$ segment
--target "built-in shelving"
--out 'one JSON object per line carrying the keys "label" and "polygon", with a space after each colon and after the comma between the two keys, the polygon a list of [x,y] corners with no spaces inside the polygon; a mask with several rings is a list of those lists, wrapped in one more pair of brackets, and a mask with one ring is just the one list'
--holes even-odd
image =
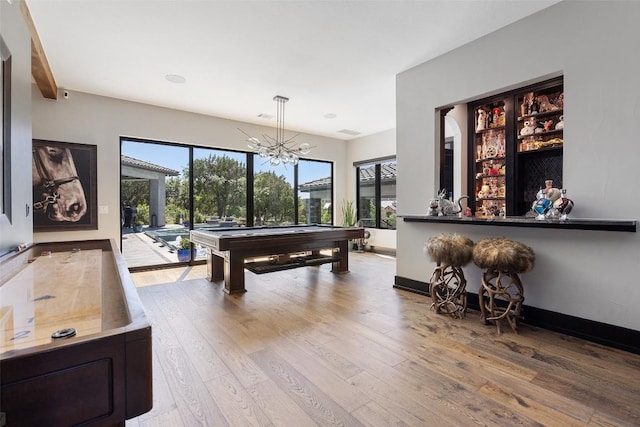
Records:
{"label": "built-in shelving", "polygon": [[517,217],[513,216],[499,217],[488,217],[484,218],[474,217],[440,216],[431,216],[403,215],[398,217],[403,219],[404,222],[448,223],[461,224],[476,226],[493,226],[514,227],[537,228],[562,229],[572,229],[602,231],[627,232],[636,232],[637,224],[637,220],[595,219],[580,219],[578,218],[561,221],[557,220],[539,220],[529,217]]}

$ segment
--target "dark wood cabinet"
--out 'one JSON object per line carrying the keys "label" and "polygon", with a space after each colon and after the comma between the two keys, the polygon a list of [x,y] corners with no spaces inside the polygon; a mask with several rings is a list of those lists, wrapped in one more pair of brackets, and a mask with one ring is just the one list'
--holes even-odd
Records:
{"label": "dark wood cabinet", "polygon": [[525,215],[529,210],[538,190],[548,180],[553,180],[555,187],[562,188],[563,136],[564,123],[563,118],[564,104],[563,81],[562,77],[468,103],[469,121],[469,178],[468,191],[472,209],[477,217],[485,217],[509,215]]}

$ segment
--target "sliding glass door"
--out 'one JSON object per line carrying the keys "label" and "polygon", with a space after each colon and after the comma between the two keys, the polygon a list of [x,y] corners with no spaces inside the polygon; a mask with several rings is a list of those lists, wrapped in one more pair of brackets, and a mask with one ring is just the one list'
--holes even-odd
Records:
{"label": "sliding glass door", "polygon": [[305,160],[300,160],[298,165],[297,186],[298,209],[297,220],[298,224],[333,224],[333,185],[332,164],[328,162],[324,162]]}
{"label": "sliding glass door", "polygon": [[122,252],[129,267],[145,267],[151,265],[173,264],[183,260],[178,258],[178,251],[181,247],[182,239],[188,237],[189,214],[191,210],[189,192],[189,147],[130,140],[123,140],[121,144],[121,224]]}
{"label": "sliding glass door", "polygon": [[130,269],[166,266],[207,259],[202,248],[191,248],[188,239],[190,229],[218,229],[222,227],[271,226],[312,223],[333,224],[333,185],[332,162],[301,160],[297,166],[274,166],[252,153],[190,146],[126,138],[121,139],[121,180],[122,252]]}

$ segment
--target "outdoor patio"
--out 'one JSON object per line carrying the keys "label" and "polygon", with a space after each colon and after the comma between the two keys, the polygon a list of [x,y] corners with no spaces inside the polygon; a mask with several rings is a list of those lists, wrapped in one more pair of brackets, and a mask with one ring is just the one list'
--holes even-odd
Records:
{"label": "outdoor patio", "polygon": [[[172,245],[175,241],[175,236],[188,235],[188,230],[180,225],[169,225],[169,226],[154,228],[144,227],[142,232],[136,233],[130,228],[126,227],[122,229],[122,253],[129,268],[174,263],[178,262],[177,254],[175,249]],[[205,260],[206,256],[204,249],[198,250],[197,259]],[[153,238],[158,234],[173,237],[169,239],[165,238]]]}

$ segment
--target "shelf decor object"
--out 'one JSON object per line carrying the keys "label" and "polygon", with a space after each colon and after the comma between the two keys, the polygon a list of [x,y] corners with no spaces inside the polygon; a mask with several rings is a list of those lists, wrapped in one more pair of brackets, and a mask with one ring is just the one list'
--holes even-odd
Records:
{"label": "shelf decor object", "polygon": [[247,144],[249,148],[257,153],[262,158],[269,162],[273,166],[277,166],[283,164],[297,165],[300,155],[305,155],[309,153],[311,148],[307,142],[296,146],[294,139],[299,133],[285,140],[284,131],[284,121],[285,103],[289,101],[289,98],[277,95],[272,99],[277,102],[277,119],[276,136],[274,137],[262,133],[262,140],[251,136],[241,129],[237,129],[247,136]]}
{"label": "shelf decor object", "polygon": [[540,182],[550,178],[562,189],[562,172],[564,136],[564,100],[563,77],[553,79],[529,85],[468,103],[469,120],[469,178],[468,191],[475,196],[469,202],[477,218],[486,218],[524,215],[531,210],[531,204],[536,198]]}

